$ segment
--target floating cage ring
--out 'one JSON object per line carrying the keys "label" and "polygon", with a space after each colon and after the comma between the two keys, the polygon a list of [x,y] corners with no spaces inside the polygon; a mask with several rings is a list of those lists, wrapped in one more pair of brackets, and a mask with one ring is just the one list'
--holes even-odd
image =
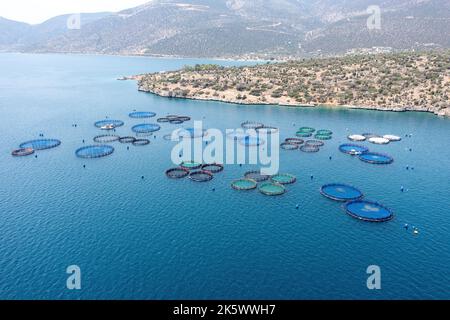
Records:
{"label": "floating cage ring", "polygon": [[120,136],[116,135],[100,135],[93,138],[93,141],[97,143],[109,143],[117,141],[120,139]]}
{"label": "floating cage ring", "polygon": [[252,129],[256,130],[264,127],[264,124],[262,123],[251,121],[246,121],[241,124],[241,127],[244,129]]}
{"label": "floating cage ring", "polygon": [[189,170],[182,168],[172,168],[165,171],[166,176],[172,179],[181,179],[187,177],[189,174]]}
{"label": "floating cage ring", "polygon": [[178,119],[170,119],[169,122],[171,124],[183,124],[184,122],[184,121],[177,118]]}
{"label": "floating cage ring", "polygon": [[370,150],[366,147],[362,145],[354,144],[343,144],[339,146],[339,150],[344,153],[346,154],[355,155],[359,155],[369,151]]}
{"label": "floating cage ring", "polygon": [[189,170],[193,170],[200,169],[202,166],[202,164],[194,161],[183,161],[180,165],[180,167]]}
{"label": "floating cage ring", "polygon": [[308,138],[312,136],[312,133],[306,132],[297,131],[296,134],[297,137],[304,138]]}
{"label": "floating cage ring", "polygon": [[307,133],[311,133],[311,134],[315,132],[316,130],[315,128],[309,127],[302,127],[297,130],[298,132]]}
{"label": "floating cage ring", "polygon": [[332,136],[330,135],[325,135],[317,134],[313,136],[315,137],[313,138],[320,140],[331,140],[332,138]]}
{"label": "floating cage ring", "polygon": [[320,151],[320,148],[316,146],[306,145],[304,145],[300,147],[300,151],[307,153],[315,153]]}
{"label": "floating cage ring", "polygon": [[223,171],[224,170],[224,166],[222,164],[218,164],[214,163],[212,164],[205,164],[201,166],[201,169],[205,171],[207,171],[213,173],[218,173]]}
{"label": "floating cage ring", "polygon": [[94,125],[98,128],[102,129],[103,130],[112,130],[118,127],[120,127],[124,125],[124,122],[120,120],[112,120],[106,119],[108,120],[103,120],[95,122]]}
{"label": "floating cage ring", "polygon": [[33,140],[21,143],[19,146],[20,149],[24,149],[31,148],[35,150],[44,150],[53,148],[58,147],[61,143],[61,141],[56,139],[36,139],[38,140]]}
{"label": "floating cage ring", "polygon": [[290,143],[292,143],[300,145],[304,143],[305,141],[303,139],[297,138],[287,138],[286,137],[285,142]]}
{"label": "floating cage ring", "polygon": [[271,177],[268,175],[264,175],[259,171],[249,171],[244,174],[244,176],[245,178],[253,180],[257,182],[261,182],[266,181]]}
{"label": "floating cage ring", "polygon": [[159,123],[166,123],[170,122],[170,119],[166,118],[158,118],[157,121]]}
{"label": "floating cage ring", "polygon": [[319,135],[331,135],[334,133],[330,130],[326,129],[321,129],[316,132]]}
{"label": "floating cage ring", "polygon": [[390,156],[385,154],[373,152],[366,152],[359,155],[359,159],[362,161],[373,164],[390,164],[394,162],[394,159]]}
{"label": "floating cage ring", "polygon": [[354,134],[350,135],[347,138],[352,141],[357,141],[361,142],[366,140],[366,137],[362,135]]}
{"label": "floating cage ring", "polygon": [[131,143],[135,146],[144,146],[150,144],[150,140],[146,139],[137,139]]}
{"label": "floating cage ring", "polygon": [[307,140],[305,143],[305,145],[309,146],[320,147],[324,146],[324,142],[319,140]]}
{"label": "floating cage ring", "polygon": [[142,112],[142,111],[138,112],[133,112],[129,114],[129,117],[132,118],[140,119],[145,118],[151,118],[156,116],[156,113],[147,111]]}
{"label": "floating cage ring", "polygon": [[284,185],[287,184],[292,184],[296,182],[297,180],[295,176],[291,174],[283,173],[285,174],[278,174],[271,176],[271,180],[272,182]]}
{"label": "floating cage ring", "polygon": [[98,158],[105,157],[112,154],[114,152],[114,148],[112,146],[106,145],[93,145],[91,146],[87,146],[80,148],[75,151],[76,156],[80,158]]}
{"label": "floating cage ring", "polygon": [[368,140],[370,143],[384,145],[384,144],[388,144],[392,141],[386,138],[380,137],[371,137],[373,138],[369,138]]}
{"label": "floating cage ring", "polygon": [[279,132],[279,128],[270,126],[262,126],[264,127],[259,127],[255,129],[258,133],[264,133],[268,134],[268,135],[277,133]]}
{"label": "floating cage ring", "polygon": [[12,156],[17,157],[27,156],[32,154],[36,151],[32,148],[22,148],[14,150],[11,152]]}
{"label": "floating cage ring", "polygon": [[371,201],[359,200],[348,202],[344,205],[345,212],[354,218],[364,221],[373,222],[385,222],[393,219],[393,214],[392,210],[376,202]]}
{"label": "floating cage ring", "polygon": [[180,116],[179,115],[178,120],[180,120],[184,122],[190,121],[191,119],[191,117],[187,116]]}
{"label": "floating cage ring", "polygon": [[255,180],[251,179],[243,178],[245,179],[241,179],[235,180],[231,183],[231,187],[236,190],[243,191],[252,190],[257,188],[257,183]]}
{"label": "floating cage ring", "polygon": [[189,179],[196,182],[207,182],[213,179],[213,175],[211,172],[203,170],[199,170],[195,171],[191,171],[189,174]]}
{"label": "floating cage ring", "polygon": [[295,150],[299,149],[299,144],[290,142],[284,142],[280,144],[280,148],[284,150]]}
{"label": "floating cage ring", "polygon": [[328,184],[321,187],[320,192],[323,196],[332,200],[342,202],[358,200],[364,197],[362,192],[356,188],[352,186],[344,184],[339,184],[333,183],[335,184]]}
{"label": "floating cage ring", "polygon": [[168,115],[164,117],[170,120],[174,120],[179,119],[179,116],[177,115]]}
{"label": "floating cage ring", "polygon": [[161,128],[161,126],[157,124],[154,124],[149,123],[145,124],[139,124],[132,127],[132,131],[136,133],[141,134],[152,133],[160,130]]}
{"label": "floating cage ring", "polygon": [[402,140],[402,138],[398,136],[389,134],[388,135],[384,135],[383,138],[390,140],[392,142],[397,142]]}
{"label": "floating cage ring", "polygon": [[119,142],[125,144],[134,143],[137,139],[134,137],[130,136],[127,136],[119,138]]}
{"label": "floating cage ring", "polygon": [[282,184],[270,182],[266,182],[259,185],[259,190],[262,194],[270,196],[278,196],[284,194],[286,191],[286,189]]}

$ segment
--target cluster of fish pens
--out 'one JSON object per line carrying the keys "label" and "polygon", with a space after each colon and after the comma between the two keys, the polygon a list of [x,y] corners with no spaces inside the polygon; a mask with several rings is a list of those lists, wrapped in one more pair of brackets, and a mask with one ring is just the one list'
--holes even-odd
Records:
{"label": "cluster of fish pens", "polygon": [[[311,127],[300,127],[296,133],[297,137],[293,138],[286,138],[284,142],[280,144],[280,148],[284,150],[295,150],[300,149],[300,151],[308,153],[314,153],[319,152],[321,147],[325,146],[325,140],[331,140],[333,133],[331,130],[323,129],[316,131],[316,129]],[[313,137],[313,133],[314,135],[314,139],[310,139],[305,141],[305,139]]]}
{"label": "cluster of fish pens", "polygon": [[198,182],[208,182],[214,178],[214,174],[222,172],[224,170],[224,166],[220,164],[212,163],[214,164],[203,164],[193,161],[187,161],[182,163],[177,167],[166,170],[165,174],[168,178],[175,179],[182,179],[188,177],[191,181]]}
{"label": "cluster of fish pens", "polygon": [[253,190],[257,188],[262,194],[270,196],[276,196],[284,194],[287,190],[285,186],[286,185],[295,183],[297,181],[296,177],[290,174],[284,174],[280,173],[271,176],[262,174],[260,171],[250,171],[245,173],[243,178],[232,181],[231,187],[236,190],[243,191]]}

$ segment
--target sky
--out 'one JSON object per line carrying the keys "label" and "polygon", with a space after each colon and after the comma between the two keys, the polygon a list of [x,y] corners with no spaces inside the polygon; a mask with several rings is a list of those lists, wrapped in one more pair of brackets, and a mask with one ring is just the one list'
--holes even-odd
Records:
{"label": "sky", "polygon": [[76,13],[83,13],[109,11],[118,11],[137,6],[150,1],[151,0],[0,0],[0,16],[8,19],[35,24],[40,23],[52,17],[63,14]]}

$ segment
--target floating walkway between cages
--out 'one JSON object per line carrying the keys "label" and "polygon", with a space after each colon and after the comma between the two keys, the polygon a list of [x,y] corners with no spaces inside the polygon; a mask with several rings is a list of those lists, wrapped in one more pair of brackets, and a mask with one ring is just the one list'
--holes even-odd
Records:
{"label": "floating walkway between cages", "polygon": [[347,202],[348,201],[359,200],[364,196],[362,192],[356,188],[348,185],[342,184],[329,184],[322,186],[320,191],[322,195],[326,197],[335,201]]}
{"label": "floating walkway between cages", "polygon": [[49,149],[57,147],[61,144],[61,141],[56,139],[36,139],[38,140],[33,140],[21,143],[19,146],[20,149],[33,149],[36,151]]}
{"label": "floating walkway between cages", "polygon": [[151,118],[156,116],[156,113],[147,111],[140,111],[138,112],[133,112],[129,114],[130,119],[131,118],[142,119],[147,118]]}
{"label": "floating walkway between cages", "polygon": [[286,192],[286,188],[282,185],[278,183],[266,182],[260,184],[258,189],[262,194],[270,196],[278,196],[283,194]]}
{"label": "floating walkway between cages", "polygon": [[132,127],[132,131],[138,134],[148,134],[156,132],[160,130],[161,128],[161,126],[157,124],[152,124],[149,123],[145,124],[139,124]]}
{"label": "floating walkway between cages", "polygon": [[253,180],[254,179],[242,178],[244,179],[239,179],[232,182],[231,187],[236,190],[244,191],[256,189],[257,187],[257,181]]}
{"label": "floating walkway between cages", "polygon": [[292,184],[296,182],[297,178],[293,175],[285,173],[281,173],[283,174],[277,174],[270,177],[271,181],[278,184],[284,185],[288,184]]}
{"label": "floating walkway between cages", "polygon": [[100,135],[93,138],[93,141],[97,143],[109,143],[117,141],[120,139],[120,136],[116,135]]}
{"label": "floating walkway between cages", "polygon": [[166,170],[165,175],[166,173],[166,176],[172,179],[181,179],[187,177],[189,174],[189,170],[180,167],[178,168],[174,168]]}
{"label": "floating walkway between cages", "polygon": [[363,153],[358,156],[360,160],[368,163],[375,164],[390,164],[394,162],[394,160],[391,156],[384,154],[373,152],[367,152]]}
{"label": "floating walkway between cages", "polygon": [[98,121],[94,123],[95,127],[99,128],[103,130],[112,130],[116,128],[121,127],[124,125],[124,122],[120,120],[111,120],[108,119],[104,120]]}
{"label": "floating walkway between cages", "polygon": [[393,217],[393,212],[388,208],[376,202],[361,200],[357,200],[355,201],[351,201],[344,205],[346,213],[355,218],[360,220],[372,222],[383,222],[391,220]]}
{"label": "floating walkway between cages", "polygon": [[114,152],[114,148],[112,146],[106,145],[95,145],[91,146],[87,146],[80,148],[75,151],[76,156],[80,158],[84,158],[88,159],[105,157],[112,154]]}
{"label": "floating walkway between cages", "polygon": [[189,179],[195,182],[207,182],[213,179],[214,176],[213,175],[211,172],[202,170],[198,170],[196,171],[191,171],[189,174]]}
{"label": "floating walkway between cages", "polygon": [[370,150],[366,147],[362,145],[354,144],[343,144],[339,146],[339,150],[344,153],[346,154],[353,155],[357,155],[362,154],[369,151]]}

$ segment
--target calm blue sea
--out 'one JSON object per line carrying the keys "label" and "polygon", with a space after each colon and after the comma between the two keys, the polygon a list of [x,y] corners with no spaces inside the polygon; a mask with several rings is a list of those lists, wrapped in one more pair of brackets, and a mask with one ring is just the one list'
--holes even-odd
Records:
{"label": "calm blue sea", "polygon": [[[221,103],[172,100],[138,92],[134,81],[116,81],[119,76],[172,69],[211,61],[96,56],[0,54],[0,264],[0,299],[393,299],[450,299],[450,201],[450,120],[423,113],[399,113],[319,108],[289,108],[272,106],[241,106]],[[204,121],[205,126],[224,129],[237,127],[243,121],[252,120],[279,127],[283,138],[292,136],[300,125],[334,130],[334,137],[318,154],[308,154],[297,151],[281,151],[281,171],[295,174],[299,180],[282,197],[267,197],[256,191],[245,193],[231,190],[230,182],[255,166],[229,166],[211,182],[202,185],[188,180],[174,181],[165,178],[164,171],[171,167],[170,152],[173,144],[161,138],[173,129],[174,125],[165,125],[149,146],[139,148],[113,143],[116,150],[112,156],[92,161],[75,158],[74,151],[100,132],[92,124],[106,116],[126,121],[126,125],[117,131],[122,135],[129,135],[131,126],[140,122],[127,117],[133,109],[153,111],[159,115],[180,114]],[[394,221],[377,224],[360,222],[345,214],[340,205],[321,196],[319,190],[321,185],[334,182],[348,183],[360,188],[368,199],[381,202],[395,211]],[[384,146],[370,145],[371,150],[389,153],[396,161],[388,166],[371,165],[338,152],[338,144],[346,142],[347,134],[364,132],[401,135],[404,141]],[[13,158],[10,152],[24,141],[40,136],[62,140],[60,148],[38,152],[38,157]],[[66,267],[74,264],[80,266],[82,274],[82,290],[66,290]],[[382,290],[368,291],[366,268],[370,265],[381,266]],[[403,227],[405,223],[418,228],[421,234],[415,236]],[[241,63],[217,61],[225,65]]]}

